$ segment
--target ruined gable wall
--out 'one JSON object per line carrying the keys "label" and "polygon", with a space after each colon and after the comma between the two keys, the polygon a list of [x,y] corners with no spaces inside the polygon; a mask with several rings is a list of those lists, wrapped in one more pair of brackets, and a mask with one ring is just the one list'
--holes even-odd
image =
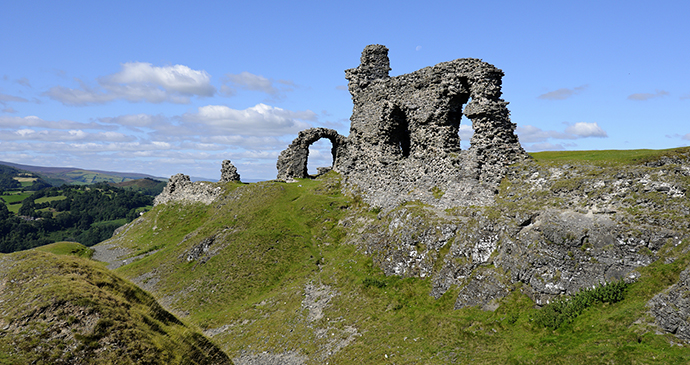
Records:
{"label": "ruined gable wall", "polygon": [[[514,132],[516,125],[510,121],[506,102],[500,98],[502,71],[487,63],[476,59],[461,59],[442,63],[400,76],[388,77],[389,63],[386,46],[370,45],[364,49],[359,67],[345,71],[354,106],[348,143],[348,153],[338,168],[345,176],[349,186],[364,193],[370,203],[380,206],[390,206],[406,200],[419,200],[439,206],[452,206],[464,204],[484,204],[491,201],[493,186],[502,178],[506,166],[527,157]],[[458,133],[463,113],[472,121],[475,132],[469,151],[461,151]],[[430,192],[434,188],[436,197]]]}
{"label": "ruined gable wall", "polygon": [[476,159],[479,179],[486,182],[495,182],[497,172],[493,165],[503,166],[523,159],[526,155],[514,133],[516,125],[510,122],[507,103],[500,98],[502,71],[489,64],[476,59],[461,59],[442,63],[407,74],[395,77],[388,77],[389,64],[386,46],[370,45],[363,52],[360,67],[345,71],[354,103],[350,138],[351,152],[365,155],[377,154],[377,160],[408,158],[423,160],[460,153],[458,132],[464,105],[468,104],[463,113],[472,121],[476,133],[471,142],[470,155]]}

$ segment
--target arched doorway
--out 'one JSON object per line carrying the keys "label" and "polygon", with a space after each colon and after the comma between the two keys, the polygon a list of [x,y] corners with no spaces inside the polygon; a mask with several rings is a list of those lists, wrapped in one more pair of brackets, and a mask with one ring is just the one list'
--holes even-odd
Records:
{"label": "arched doorway", "polygon": [[332,168],[333,164],[332,142],[328,138],[323,138],[318,140],[309,146],[309,149],[307,165],[307,173],[311,176],[315,176],[319,174],[318,168],[323,168],[325,167]]}
{"label": "arched doorway", "polygon": [[335,130],[324,128],[311,128],[300,132],[298,136],[290,145],[287,149],[281,152],[277,162],[278,175],[277,180],[287,181],[297,178],[305,178],[309,177],[308,164],[310,146],[319,140],[324,139],[330,140],[332,146],[331,149],[332,162],[331,166],[337,170],[337,165],[340,157],[345,151],[347,138],[341,135]]}

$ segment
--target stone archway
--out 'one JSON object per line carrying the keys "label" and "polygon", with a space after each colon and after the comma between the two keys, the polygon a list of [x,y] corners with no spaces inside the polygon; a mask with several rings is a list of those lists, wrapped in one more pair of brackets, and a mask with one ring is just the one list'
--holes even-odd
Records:
{"label": "stone archway", "polygon": [[328,138],[332,144],[333,169],[338,171],[339,162],[343,157],[346,151],[347,138],[341,135],[336,131],[332,129],[322,128],[311,128],[300,132],[297,138],[289,145],[287,149],[281,152],[276,165],[278,170],[277,180],[288,181],[297,178],[305,178],[309,177],[307,169],[307,165],[310,145],[323,138]]}

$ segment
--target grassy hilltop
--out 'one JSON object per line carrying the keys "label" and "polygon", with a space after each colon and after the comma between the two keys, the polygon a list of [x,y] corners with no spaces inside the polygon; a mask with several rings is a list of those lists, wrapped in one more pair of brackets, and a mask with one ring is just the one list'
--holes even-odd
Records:
{"label": "grassy hilltop", "polygon": [[[331,173],[316,180],[302,180],[297,183],[217,184],[225,189],[224,196],[210,205],[177,202],[158,206],[130,226],[127,232],[101,244],[126,249],[135,261],[114,271],[151,292],[167,308],[200,327],[235,360],[282,359],[288,363],[542,363],[685,363],[690,360],[690,349],[670,345],[681,342],[671,335],[656,335],[645,305],[659,291],[674,283],[690,261],[686,242],[662,248],[652,265],[639,269],[640,277],[635,283],[619,286],[614,294],[591,294],[579,310],[539,308],[519,288],[501,301],[496,311],[484,311],[476,307],[453,309],[459,288],[453,286],[437,300],[430,296],[430,278],[385,276],[376,263],[383,258],[366,254],[364,248],[353,243],[365,223],[382,219],[381,213],[362,204],[357,197],[342,196],[339,175]],[[565,163],[591,166],[590,177],[641,166],[650,161],[672,157],[680,150],[665,151],[533,153],[538,166],[558,166]],[[495,206],[447,212],[469,217],[480,214],[499,221],[501,213],[520,208],[506,197],[509,184],[503,184]],[[530,197],[529,209],[539,209],[539,204],[564,204],[554,195]],[[423,218],[428,208],[411,202],[400,209],[418,210]]]}
{"label": "grassy hilltop", "polygon": [[[651,298],[679,280],[679,274],[690,265],[690,241],[670,242],[657,251],[647,253],[654,263],[638,269],[639,278],[631,283],[613,283],[574,295],[569,301],[555,301],[539,308],[518,283],[509,295],[497,301],[493,311],[474,306],[454,310],[462,285],[453,285],[437,299],[431,296],[432,277],[384,275],[382,268],[389,258],[382,253],[390,241],[362,242],[362,237],[379,237],[370,230],[384,229],[396,235],[394,214],[402,211],[432,228],[443,220],[466,223],[466,230],[481,222],[498,225],[512,217],[547,208],[586,209],[586,202],[566,200],[564,192],[597,200],[611,187],[591,188],[588,180],[613,179],[620,174],[659,173],[658,161],[672,161],[688,153],[688,148],[662,151],[547,152],[532,154],[534,160],[515,167],[515,173],[501,184],[495,205],[438,211],[413,201],[386,213],[370,208],[357,197],[342,195],[339,175],[333,172],[313,180],[306,179],[293,183],[208,183],[223,190],[222,196],[209,205],[187,202],[160,204],[124,228],[120,234],[95,246],[95,258],[111,262],[112,273],[88,259],[32,251],[0,256],[0,295],[7,293],[11,280],[21,280],[63,298],[105,310],[105,302],[133,308],[123,313],[113,307],[109,335],[98,326],[74,329],[82,335],[63,344],[85,348],[120,341],[123,346],[131,346],[130,339],[138,338],[144,352],[179,359],[186,353],[204,353],[214,357],[211,341],[237,364],[281,363],[286,364],[432,364],[461,363],[501,364],[510,363],[564,364],[581,363],[650,364],[689,363],[690,347],[672,334],[659,334],[646,306]],[[620,211],[621,222],[634,228],[650,222],[689,233],[687,217],[680,214],[690,206],[687,197],[668,200],[657,191],[639,191],[629,196],[631,206]],[[41,291],[31,296],[15,296],[14,306],[0,301],[1,320],[0,361],[10,362],[11,352],[18,339],[8,328],[17,328],[21,318],[42,318],[28,303],[51,303]],[[579,178],[563,178],[535,194],[526,189],[518,177],[533,170],[559,169],[566,165],[576,166]],[[57,350],[62,340],[51,334],[51,321],[43,319],[22,332],[35,346],[22,353],[28,359],[40,352],[34,348],[43,341],[54,344],[47,356],[67,356]],[[451,242],[428,255],[434,274],[442,270]],[[46,249],[89,257],[88,249],[61,245]],[[470,275],[480,275],[500,268],[488,264],[477,267]],[[690,178],[681,174],[674,180],[686,189],[690,188]],[[575,258],[591,255],[586,244],[572,253]],[[83,289],[67,290],[72,277],[77,279]],[[200,328],[211,342],[200,337],[189,328]],[[112,293],[113,299],[91,291],[105,289]],[[78,318],[67,306],[63,318]],[[654,213],[656,203],[668,206],[667,210]],[[174,314],[160,315],[162,307]],[[48,276],[35,278],[41,270]]]}
{"label": "grassy hilltop", "polygon": [[60,242],[32,250],[0,256],[0,364],[189,364],[230,364],[230,360],[216,347],[193,328],[185,324],[163,309],[149,294],[106,269],[102,265],[88,259],[90,249],[75,243]]}

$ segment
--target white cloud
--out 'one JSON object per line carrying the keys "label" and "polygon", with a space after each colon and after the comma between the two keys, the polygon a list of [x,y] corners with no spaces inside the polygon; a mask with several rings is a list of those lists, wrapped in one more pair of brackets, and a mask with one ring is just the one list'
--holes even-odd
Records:
{"label": "white cloud", "polygon": [[581,138],[593,137],[597,137],[604,138],[608,137],[606,132],[598,126],[597,122],[591,123],[582,122],[578,122],[573,125],[568,126],[565,130],[565,132],[575,135]]}
{"label": "white cloud", "polygon": [[134,62],[121,64],[120,72],[97,79],[98,87],[91,87],[78,79],[74,79],[80,84],[80,88],[74,89],[61,86],[52,87],[44,94],[53,99],[68,105],[82,106],[92,104],[101,104],[116,100],[126,100],[132,102],[142,102],[159,103],[163,102],[182,103],[189,103],[191,96],[213,96],[217,90],[210,83],[210,75],[202,70],[195,70],[183,65],[179,65],[160,67],[153,66],[149,63]]}
{"label": "white cloud", "polygon": [[[318,115],[310,110],[294,111],[263,104],[258,104],[252,107],[238,110],[221,105],[206,105],[192,112],[177,116],[156,115],[140,113],[101,118],[89,123],[80,123],[68,120],[50,121],[34,116],[21,117],[11,116],[0,116],[0,142],[3,148],[0,152],[0,160],[15,161],[32,164],[60,166],[75,166],[95,169],[107,165],[109,170],[122,171],[144,171],[159,176],[168,176],[177,172],[214,177],[206,171],[215,171],[215,164],[220,171],[220,161],[231,158],[236,166],[248,165],[248,176],[271,178],[273,176],[256,176],[255,166],[269,166],[271,171],[281,150],[285,149],[300,130],[311,127],[311,123],[318,119]],[[318,162],[320,154],[316,153],[311,156],[314,162]]]}
{"label": "white cloud", "polygon": [[97,140],[105,141],[120,142],[125,142],[132,141],[136,140],[136,137],[116,132],[108,131],[106,132],[100,132],[95,134],[91,134],[90,138]]}
{"label": "white cloud", "polygon": [[335,90],[348,91],[348,86],[346,85],[339,85],[335,87],[337,89]]}
{"label": "white cloud", "polygon": [[1,110],[6,113],[17,113],[17,109],[16,111],[15,109],[11,107],[8,107]]}
{"label": "white cloud", "polygon": [[262,137],[252,136],[230,135],[216,135],[214,136],[202,137],[200,142],[214,144],[229,145],[227,146],[246,148],[256,150],[281,149],[286,148],[289,143],[275,137]]}
{"label": "white cloud", "polygon": [[238,158],[246,159],[263,160],[269,160],[275,162],[278,157],[280,152],[279,150],[269,151],[260,151],[246,150],[234,155]]}
{"label": "white cloud", "polygon": [[15,81],[17,84],[31,88],[31,85],[29,81],[26,77],[22,77],[22,78],[15,80]]}
{"label": "white cloud", "polygon": [[[246,71],[237,74],[226,74],[223,81],[223,85],[220,91],[229,96],[236,94],[238,89],[257,91],[265,93],[273,97],[283,97],[285,92],[288,92],[294,90],[294,82],[287,80],[275,80],[266,78],[263,76],[253,74]],[[275,85],[280,83],[282,86]]]}
{"label": "white cloud", "polygon": [[686,140],[690,140],[690,133],[688,133],[681,137],[681,139]]}
{"label": "white cloud", "polygon": [[549,151],[563,150],[565,149],[563,145],[559,144],[554,144],[547,142],[543,142],[541,143],[537,143],[530,145],[525,146],[526,151],[530,152]]}
{"label": "white cloud", "polygon": [[122,64],[122,70],[119,72],[106,78],[106,84],[116,83],[117,84],[149,84],[158,86],[169,92],[171,91],[186,95],[213,96],[216,90],[210,83],[210,75],[204,71],[193,70],[188,67],[183,65],[179,65],[160,67],[153,66],[149,63],[135,62]]}
{"label": "white cloud", "polygon": [[519,126],[516,131],[521,142],[526,143],[531,143],[544,142],[550,139],[555,139],[570,140],[582,138],[596,137],[603,138],[608,137],[606,132],[595,123],[578,122],[573,125],[569,125],[564,132],[561,132],[550,130],[545,131],[537,127],[531,125]]}
{"label": "white cloud", "polygon": [[464,141],[470,140],[474,133],[474,131],[471,125],[461,124],[459,127],[459,136],[461,140],[466,140]]}
{"label": "white cloud", "polygon": [[627,99],[632,100],[639,101],[643,101],[648,100],[654,98],[661,97],[669,95],[670,94],[666,91],[661,90],[657,90],[656,93],[635,93],[628,96]]}
{"label": "white cloud", "polygon": [[0,116],[0,128],[9,128],[14,129],[24,127],[36,128],[59,129],[65,130],[76,129],[112,129],[112,127],[103,125],[96,123],[81,123],[67,120],[53,121],[47,121],[35,116],[20,117],[6,116]]}
{"label": "white cloud", "polygon": [[28,102],[28,100],[24,98],[10,95],[6,94],[0,93],[0,104],[4,105],[8,102]]}
{"label": "white cloud", "polygon": [[563,100],[580,93],[586,89],[589,85],[584,85],[570,89],[568,88],[563,88],[543,94],[538,97],[539,99],[554,100]]}
{"label": "white cloud", "polygon": [[303,111],[291,111],[259,103],[255,106],[242,110],[232,109],[226,106],[218,105],[210,105],[198,108],[198,113],[185,113],[181,119],[187,123],[199,123],[209,129],[209,135],[235,134],[251,136],[276,136],[294,133],[312,126],[304,121],[316,121],[317,114],[309,110]]}
{"label": "white cloud", "polygon": [[142,114],[135,114],[123,115],[112,118],[99,118],[99,121],[110,124],[115,124],[130,127],[152,127],[164,123],[167,119],[162,115],[152,115],[146,114],[140,113]]}
{"label": "white cloud", "polygon": [[136,137],[115,132],[107,131],[109,132],[90,133],[80,130],[68,130],[64,131],[56,130],[37,130],[28,128],[14,131],[4,131],[0,136],[0,140],[29,141],[60,142],[80,141],[101,142],[123,142],[136,140]]}
{"label": "white cloud", "polygon": [[526,125],[524,126],[518,126],[516,132],[519,136],[521,142],[527,143],[542,142],[552,138],[555,139],[575,139],[579,137],[571,134],[549,130],[550,131],[545,131],[537,127],[530,125]]}
{"label": "white cloud", "polygon": [[50,98],[58,101],[64,104],[69,105],[80,106],[92,104],[102,104],[117,99],[118,95],[106,93],[106,92],[93,89],[84,84],[81,80],[76,79],[81,85],[83,89],[73,89],[60,86],[56,86],[51,88],[44,94]]}

